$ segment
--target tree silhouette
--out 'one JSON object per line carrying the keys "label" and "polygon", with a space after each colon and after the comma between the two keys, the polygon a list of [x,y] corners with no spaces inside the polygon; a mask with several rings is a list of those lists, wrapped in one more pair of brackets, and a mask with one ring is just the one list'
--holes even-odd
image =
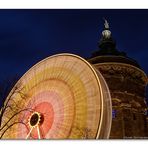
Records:
{"label": "tree silhouette", "polygon": [[16,75],[15,77],[8,79],[5,80],[0,83],[0,126],[1,128],[2,118],[2,117],[5,111],[8,107],[8,104],[9,100],[6,104],[5,101],[9,93],[15,84],[18,79],[18,78]]}
{"label": "tree silhouette", "polygon": [[[30,108],[22,108],[19,106],[20,102],[16,101],[13,96],[14,95],[18,93],[21,99],[20,101],[26,101],[27,97],[23,92],[23,89],[25,89],[21,87],[21,83],[20,82],[15,85],[15,84],[17,80],[16,76],[15,79],[11,80],[4,81],[0,86],[0,98],[1,102],[0,117],[0,139],[3,138],[4,134],[15,125],[17,124],[21,124],[25,126],[27,129],[26,123],[23,122],[23,119],[19,120],[21,121],[15,121],[16,117],[23,112],[32,112],[34,111]],[[10,113],[7,118],[7,112],[9,112]],[[12,92],[11,90],[12,88]]]}
{"label": "tree silhouette", "polygon": [[89,138],[93,137],[94,133],[92,130],[87,128],[83,128],[75,126],[74,129],[77,135],[78,135],[83,139],[91,139]]}

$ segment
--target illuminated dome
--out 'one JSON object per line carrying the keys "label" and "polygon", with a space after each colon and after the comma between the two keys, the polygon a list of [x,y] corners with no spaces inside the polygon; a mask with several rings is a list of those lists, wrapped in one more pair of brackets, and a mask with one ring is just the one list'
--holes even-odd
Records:
{"label": "illuminated dome", "polygon": [[104,30],[102,32],[102,36],[98,43],[99,50],[96,51],[92,53],[91,60],[88,61],[93,64],[99,63],[114,62],[129,64],[137,67],[140,68],[139,64],[133,59],[128,57],[125,52],[120,51],[116,49],[116,43],[113,38],[111,34],[111,31],[109,29],[109,24],[106,19],[105,21],[104,28]]}

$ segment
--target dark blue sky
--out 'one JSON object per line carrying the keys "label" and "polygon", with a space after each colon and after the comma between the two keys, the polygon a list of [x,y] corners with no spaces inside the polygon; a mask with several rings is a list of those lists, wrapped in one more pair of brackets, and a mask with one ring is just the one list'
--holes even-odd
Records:
{"label": "dark blue sky", "polygon": [[105,10],[101,9],[95,10],[56,10],[52,9],[46,10],[2,10],[1,8],[0,13],[0,75],[1,81],[10,77],[17,75],[21,76],[30,68],[36,63],[45,58],[54,54],[58,53],[67,52],[77,54],[85,58],[91,56],[92,51],[98,50],[97,43],[100,38],[104,23],[102,19],[104,16],[109,22],[113,37],[117,43],[117,49],[127,52],[128,56],[138,61],[138,62],[148,75],[148,65],[147,67],[148,57],[148,10]]}

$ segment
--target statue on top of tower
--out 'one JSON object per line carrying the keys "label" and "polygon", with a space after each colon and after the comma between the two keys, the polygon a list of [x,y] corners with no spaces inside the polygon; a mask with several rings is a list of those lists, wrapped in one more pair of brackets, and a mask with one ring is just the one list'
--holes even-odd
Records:
{"label": "statue on top of tower", "polygon": [[108,21],[104,18],[103,18],[105,22],[104,24],[105,28],[105,29],[109,29],[109,25]]}
{"label": "statue on top of tower", "polygon": [[108,21],[104,18],[103,18],[105,22],[104,25],[105,29],[102,33],[103,37],[106,39],[110,39],[111,37],[111,31],[109,29],[109,25]]}

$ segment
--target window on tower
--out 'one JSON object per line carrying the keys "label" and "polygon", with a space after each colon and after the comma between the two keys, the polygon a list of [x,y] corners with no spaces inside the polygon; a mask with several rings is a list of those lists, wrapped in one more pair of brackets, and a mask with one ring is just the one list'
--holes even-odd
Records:
{"label": "window on tower", "polygon": [[112,118],[116,118],[116,113],[117,113],[115,109],[112,109]]}

